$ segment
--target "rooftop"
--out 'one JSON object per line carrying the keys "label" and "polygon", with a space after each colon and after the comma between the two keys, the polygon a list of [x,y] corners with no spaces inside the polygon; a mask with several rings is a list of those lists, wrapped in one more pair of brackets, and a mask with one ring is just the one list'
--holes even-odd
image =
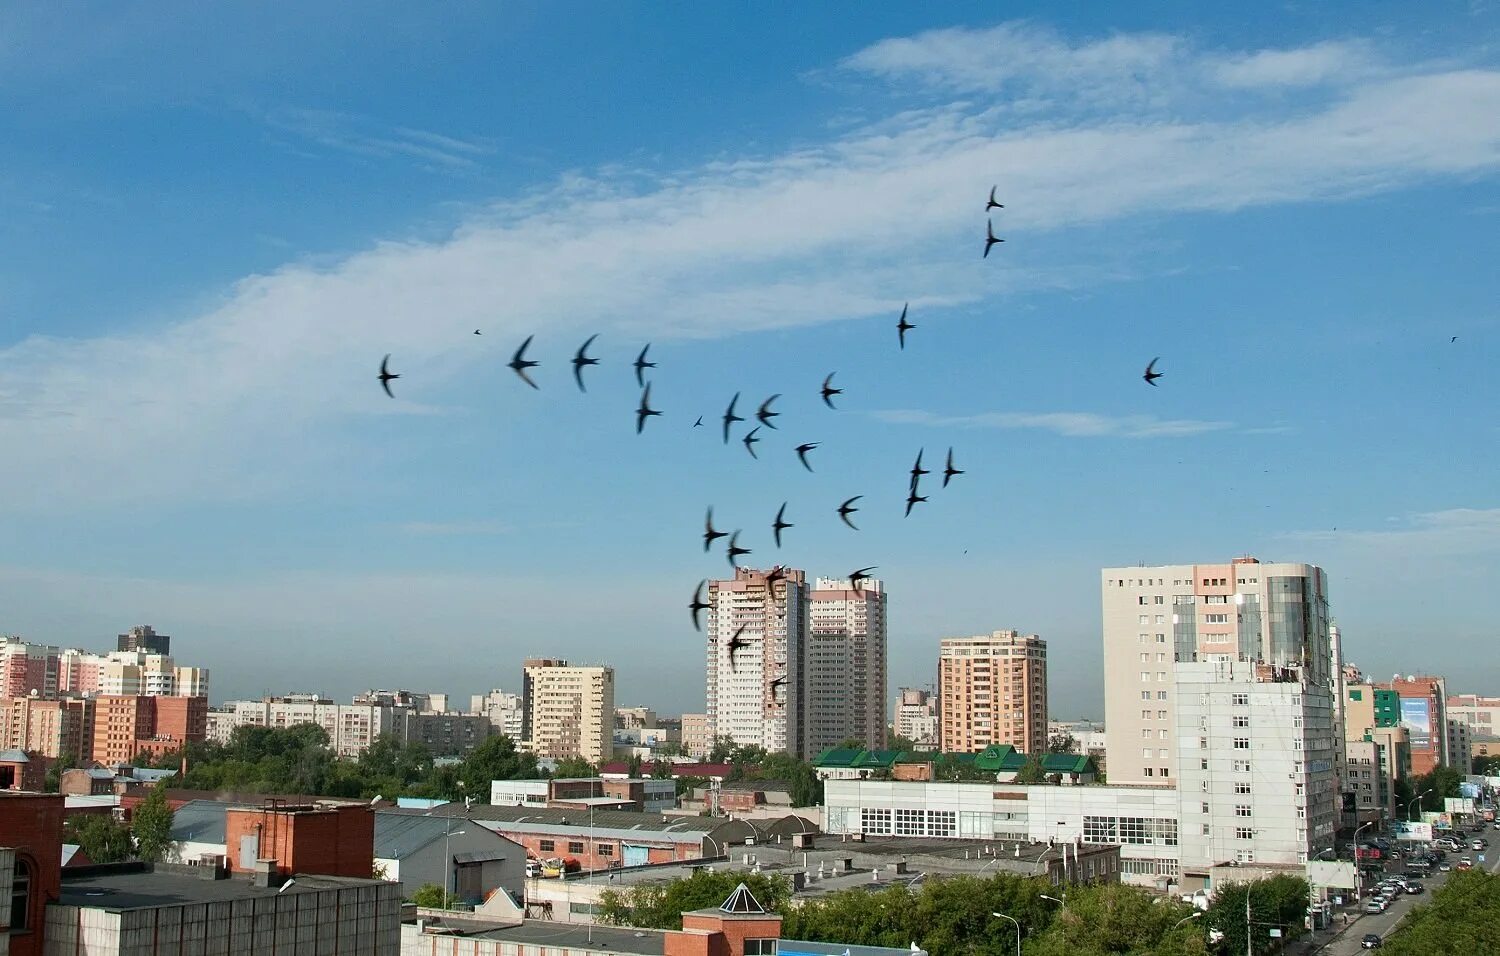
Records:
{"label": "rooftop", "polygon": [[467,938],[503,941],[534,947],[588,950],[604,950],[621,953],[659,956],[665,950],[664,935],[661,931],[594,925],[591,933],[587,925],[538,920],[528,920],[520,924],[462,934]]}
{"label": "rooftop", "polygon": [[[461,803],[451,803],[428,809],[395,808],[385,813],[438,817],[457,817],[487,823],[513,824],[544,832],[549,829],[559,832],[576,832],[580,826],[590,827],[590,813],[584,809],[475,805],[467,808]],[[597,810],[592,813],[592,826],[597,833],[608,830],[642,833],[650,832],[695,839],[737,822],[728,819],[696,816],[665,816],[659,813],[616,810]]]}
{"label": "rooftop", "polygon": [[230,804],[211,801],[195,800],[180,806],[173,814],[171,836],[174,841],[216,844],[223,844],[226,840],[226,819]]}
{"label": "rooftop", "polygon": [[113,912],[185,904],[239,900],[274,896],[280,893],[312,892],[336,887],[375,884],[380,881],[336,877],[299,875],[281,887],[258,888],[247,879],[208,880],[179,872],[152,871],[143,865],[113,865],[109,867],[86,867],[64,872],[59,902],[63,905],[97,908]]}
{"label": "rooftop", "polygon": [[374,837],[374,856],[379,859],[402,859],[445,836],[472,831],[481,831],[498,847],[515,845],[501,842],[504,838],[483,827],[464,828],[462,819],[451,817],[431,817],[386,810],[375,812]]}

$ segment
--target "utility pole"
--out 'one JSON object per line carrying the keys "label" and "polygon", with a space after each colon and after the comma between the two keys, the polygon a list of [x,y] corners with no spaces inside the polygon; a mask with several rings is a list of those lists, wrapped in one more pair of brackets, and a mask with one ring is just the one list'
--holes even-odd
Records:
{"label": "utility pole", "polygon": [[1247,939],[1246,956],[1254,956],[1253,951],[1253,933],[1251,919],[1251,886],[1247,883],[1246,890],[1246,929]]}

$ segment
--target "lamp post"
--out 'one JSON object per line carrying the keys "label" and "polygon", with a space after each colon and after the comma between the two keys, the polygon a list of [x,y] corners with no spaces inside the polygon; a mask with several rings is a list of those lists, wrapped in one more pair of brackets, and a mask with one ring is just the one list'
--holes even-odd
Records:
{"label": "lamp post", "polygon": [[1189,916],[1177,921],[1172,928],[1172,931],[1179,927],[1192,920],[1198,918],[1203,915],[1202,911],[1198,911]]}
{"label": "lamp post", "polygon": [[1360,850],[1359,835],[1362,830],[1372,825],[1375,821],[1369,821],[1357,827],[1354,834],[1353,842],[1354,848],[1353,853],[1356,870],[1355,900],[1357,904],[1362,897],[1362,869],[1360,863]]}
{"label": "lamp post", "polygon": [[1429,789],[1411,799],[1408,803],[1408,812],[1407,817],[1409,822],[1415,822],[1413,814],[1415,804],[1427,795],[1431,794],[1433,791]]}
{"label": "lamp post", "polygon": [[1065,902],[1066,894],[1064,890],[1061,894],[1061,899],[1044,894],[1040,894],[1040,898],[1046,900],[1058,903],[1061,907],[1065,908],[1066,904]]}
{"label": "lamp post", "polygon": [[1008,920],[1015,925],[1017,934],[1016,947],[1017,956],[1021,956],[1022,932],[1021,926],[1018,921],[1014,918],[998,912],[992,912],[992,916]]}
{"label": "lamp post", "polygon": [[455,831],[451,829],[451,817],[448,826],[445,830],[444,859],[445,872],[443,889],[444,893],[444,909],[451,908],[451,898],[450,885],[453,881],[454,870],[453,861],[449,848],[449,841],[452,834],[463,835],[466,831],[462,829]]}

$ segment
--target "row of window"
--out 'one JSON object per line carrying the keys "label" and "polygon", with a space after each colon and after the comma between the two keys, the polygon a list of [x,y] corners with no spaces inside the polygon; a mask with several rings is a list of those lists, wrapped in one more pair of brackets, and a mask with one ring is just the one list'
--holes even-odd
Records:
{"label": "row of window", "polygon": [[1178,821],[1171,818],[1150,818],[1130,816],[1084,816],[1083,838],[1086,843],[1174,846],[1178,845]]}

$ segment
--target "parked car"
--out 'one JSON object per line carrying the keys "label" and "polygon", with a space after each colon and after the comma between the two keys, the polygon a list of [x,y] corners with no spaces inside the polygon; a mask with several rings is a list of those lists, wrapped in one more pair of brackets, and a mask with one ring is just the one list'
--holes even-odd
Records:
{"label": "parked car", "polygon": [[1469,870],[1473,868],[1473,864],[1471,860],[1467,858],[1462,858],[1457,865],[1457,869],[1463,871]]}
{"label": "parked car", "polygon": [[1361,947],[1364,949],[1371,949],[1380,948],[1382,944],[1382,939],[1378,934],[1372,933],[1366,933],[1361,940]]}
{"label": "parked car", "polygon": [[1445,861],[1440,863],[1438,868],[1440,872],[1449,872],[1454,868],[1451,864]]}
{"label": "parked car", "polygon": [[1476,852],[1483,851],[1486,847],[1485,843],[1476,839],[1469,842],[1469,849]]}
{"label": "parked car", "polygon": [[1406,892],[1411,895],[1419,895],[1425,890],[1422,884],[1418,882],[1409,882],[1406,887]]}
{"label": "parked car", "polygon": [[1384,912],[1385,906],[1382,897],[1376,896],[1367,902],[1364,907],[1364,912],[1368,914],[1378,914]]}

